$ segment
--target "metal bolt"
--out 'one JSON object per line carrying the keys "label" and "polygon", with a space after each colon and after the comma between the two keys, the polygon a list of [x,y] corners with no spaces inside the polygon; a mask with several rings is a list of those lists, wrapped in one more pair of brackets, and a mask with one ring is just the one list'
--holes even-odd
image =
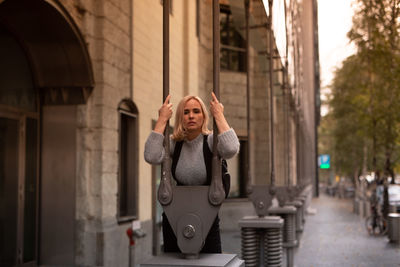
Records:
{"label": "metal bolt", "polygon": [[219,202],[220,198],[218,192],[214,192],[212,195],[212,201],[215,202]]}
{"label": "metal bolt", "polygon": [[250,195],[253,191],[253,189],[251,185],[248,185],[246,189],[247,194]]}
{"label": "metal bolt", "polygon": [[274,186],[271,186],[269,191],[270,195],[275,195],[277,190],[276,189]]}
{"label": "metal bolt", "polygon": [[214,201],[217,201],[218,199],[218,194],[217,193],[213,193],[212,197]]}
{"label": "metal bolt", "polygon": [[193,238],[195,234],[195,230],[194,226],[190,225],[188,225],[183,229],[183,233],[184,237],[188,238],[189,239]]}

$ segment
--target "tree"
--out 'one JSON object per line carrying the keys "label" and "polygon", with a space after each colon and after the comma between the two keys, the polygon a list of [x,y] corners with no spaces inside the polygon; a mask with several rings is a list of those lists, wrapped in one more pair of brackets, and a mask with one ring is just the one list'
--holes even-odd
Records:
{"label": "tree", "polygon": [[[379,177],[382,172],[384,178],[395,176],[394,167],[399,158],[400,122],[400,113],[397,106],[400,100],[400,0],[358,0],[352,27],[348,34],[349,39],[357,46],[357,53],[344,61],[342,67],[337,70],[331,87],[332,93],[330,104],[333,116],[336,121],[331,127],[334,138],[335,164],[339,172],[348,175],[352,173],[356,176],[363,170],[373,170]],[[386,216],[388,210],[387,187],[385,182],[385,192],[384,213]]]}
{"label": "tree", "polygon": [[[399,117],[396,104],[400,101],[400,85],[399,81],[400,73],[400,38],[399,40],[400,21],[399,17],[400,11],[400,0],[359,0],[355,14],[353,18],[353,24],[352,28],[348,34],[349,39],[356,44],[358,51],[358,55],[363,63],[363,67],[366,64],[368,76],[367,78],[368,82],[367,90],[369,95],[369,112],[370,119],[369,136],[372,141],[372,163],[374,171],[384,170],[384,175],[394,177],[393,161],[398,159]],[[379,153],[383,153],[384,162],[379,162]]]}
{"label": "tree", "polygon": [[342,67],[335,72],[335,76],[331,85],[332,93],[329,103],[332,110],[332,115],[336,123],[330,125],[333,136],[333,159],[337,173],[349,177],[358,177],[362,170],[364,155],[364,148],[368,142],[367,131],[368,121],[370,117],[365,115],[368,111],[368,97],[366,87],[369,85],[365,82],[367,74],[366,69],[360,57],[355,55],[346,59],[343,63]]}

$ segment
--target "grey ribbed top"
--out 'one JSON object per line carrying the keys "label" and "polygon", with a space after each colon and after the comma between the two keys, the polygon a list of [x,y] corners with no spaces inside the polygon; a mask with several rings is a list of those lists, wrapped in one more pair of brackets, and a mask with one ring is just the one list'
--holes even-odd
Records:
{"label": "grey ribbed top", "polygon": [[[191,141],[185,140],[184,141],[179,159],[176,168],[175,175],[177,180],[184,185],[201,185],[205,183],[207,178],[206,168],[203,155],[203,135],[201,134]],[[145,144],[144,157],[147,162],[153,164],[161,164],[165,154],[163,143],[164,136],[161,134],[153,131],[149,136]],[[229,159],[239,152],[240,144],[235,132],[231,127],[231,129],[219,135],[218,136],[218,142],[217,149],[218,153],[222,158]],[[210,150],[212,151],[213,141],[213,136],[211,133],[207,139]],[[170,155],[172,156],[175,147],[175,143],[171,138]]]}

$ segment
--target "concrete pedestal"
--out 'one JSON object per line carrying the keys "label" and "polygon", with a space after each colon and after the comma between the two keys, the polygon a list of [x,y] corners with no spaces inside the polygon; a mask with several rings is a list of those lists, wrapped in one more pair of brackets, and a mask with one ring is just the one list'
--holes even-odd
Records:
{"label": "concrete pedestal", "polygon": [[192,267],[196,266],[229,267],[244,267],[244,261],[239,259],[236,254],[199,254],[199,259],[184,259],[182,254],[176,253],[166,253],[159,256],[153,258],[144,263],[140,264],[141,267],[153,266],[166,267],[183,266]]}

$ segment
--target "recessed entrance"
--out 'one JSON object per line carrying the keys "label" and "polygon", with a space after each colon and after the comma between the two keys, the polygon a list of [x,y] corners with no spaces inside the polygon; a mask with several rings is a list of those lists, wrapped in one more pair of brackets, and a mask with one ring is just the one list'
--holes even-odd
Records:
{"label": "recessed entrance", "polygon": [[86,46],[81,34],[68,13],[58,1],[46,0],[0,0],[0,193],[0,266],[75,265],[75,204],[76,164],[76,104],[85,104],[93,87],[93,74]]}

